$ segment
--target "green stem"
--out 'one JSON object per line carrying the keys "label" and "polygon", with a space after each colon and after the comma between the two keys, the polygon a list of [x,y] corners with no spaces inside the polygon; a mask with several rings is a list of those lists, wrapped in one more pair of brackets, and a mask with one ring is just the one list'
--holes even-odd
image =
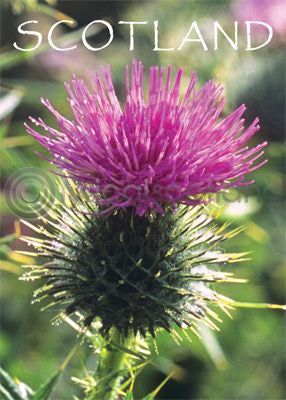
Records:
{"label": "green stem", "polygon": [[[100,357],[98,373],[97,377],[99,380],[97,387],[95,400],[116,400],[116,393],[115,391],[119,386],[123,375],[119,372],[124,368],[126,363],[130,357],[130,355],[123,351],[113,347],[111,348],[104,348],[101,353]],[[133,335],[129,335],[126,339],[115,327],[112,332],[111,338],[111,342],[120,346],[128,347],[133,339]]]}

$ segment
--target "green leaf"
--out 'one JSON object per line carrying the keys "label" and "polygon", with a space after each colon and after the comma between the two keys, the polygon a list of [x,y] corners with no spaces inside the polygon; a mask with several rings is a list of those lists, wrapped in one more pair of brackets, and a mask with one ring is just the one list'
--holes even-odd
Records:
{"label": "green leaf", "polygon": [[156,396],[152,393],[149,394],[142,399],[143,400],[153,400],[155,397]]}
{"label": "green leaf", "polygon": [[147,358],[142,354],[141,354],[138,352],[136,352],[120,344],[113,341],[110,341],[109,346],[114,347],[114,348],[130,355],[137,358],[144,360]]}
{"label": "green leaf", "polygon": [[163,387],[172,377],[175,373],[174,371],[170,373],[161,383],[153,392],[149,394],[141,400],[153,400],[155,397]]}
{"label": "green leaf", "polygon": [[31,399],[34,400],[48,400],[55,387],[60,376],[62,372],[62,370],[59,370],[43,385],[39,388]]}
{"label": "green leaf", "polygon": [[31,398],[31,400],[48,400],[54,389],[61,375],[65,369],[67,365],[77,349],[79,344],[77,343],[72,349],[60,367],[58,371],[54,374],[52,376],[46,383],[39,388]]}
{"label": "green leaf", "polygon": [[14,233],[12,234],[11,234],[4,236],[0,238],[0,246],[4,244],[8,244],[12,242],[16,239],[16,234]]}
{"label": "green leaf", "polygon": [[21,393],[18,386],[10,375],[0,367],[0,376],[1,382],[0,387],[1,393],[5,395],[7,399],[18,400],[24,400],[24,399],[21,395]]}
{"label": "green leaf", "polygon": [[[0,164],[2,169],[2,173],[3,175],[12,173],[13,172],[18,169],[20,169],[27,166],[32,165],[29,159],[23,152],[19,151],[15,148],[8,148],[10,149],[1,148],[1,155]],[[2,143],[0,144],[3,144],[3,140]]]}
{"label": "green leaf", "polygon": [[9,125],[10,124],[6,123],[2,122],[0,126],[0,140],[2,140],[6,135],[8,131]]}
{"label": "green leaf", "polygon": [[124,399],[125,400],[133,400],[133,395],[131,391],[128,391],[125,396]]}

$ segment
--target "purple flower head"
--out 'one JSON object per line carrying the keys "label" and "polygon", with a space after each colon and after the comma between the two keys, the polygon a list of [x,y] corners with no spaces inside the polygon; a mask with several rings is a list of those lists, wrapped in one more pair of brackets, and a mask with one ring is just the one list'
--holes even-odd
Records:
{"label": "purple flower head", "polygon": [[148,96],[144,99],[143,86],[143,64],[135,60],[132,65],[131,82],[127,65],[126,70],[126,99],[125,108],[121,107],[113,86],[110,66],[96,73],[92,81],[93,90],[90,91],[83,80],[74,78],[71,85],[66,84],[70,105],[74,119],[70,120],[61,115],[48,100],[41,100],[55,117],[58,125],[58,130],[46,125],[42,119],[30,120],[46,131],[46,135],[40,134],[26,124],[27,131],[49,150],[52,156],[50,161],[81,186],[98,195],[98,203],[108,210],[119,208],[134,207],[138,215],[143,215],[151,209],[163,214],[165,205],[175,206],[180,203],[191,205],[203,202],[206,194],[253,183],[245,180],[245,175],[263,165],[266,161],[255,164],[256,160],[262,155],[265,142],[250,149],[245,143],[259,130],[257,118],[247,129],[243,130],[243,114],[246,106],[241,106],[225,118],[220,118],[224,102],[222,86],[211,80],[199,89],[195,88],[197,80],[195,73],[191,75],[188,85],[181,98],[180,93],[180,84],[183,72],[181,68],[177,71],[174,83],[171,83],[171,67],[165,68],[156,66],[150,67]]}

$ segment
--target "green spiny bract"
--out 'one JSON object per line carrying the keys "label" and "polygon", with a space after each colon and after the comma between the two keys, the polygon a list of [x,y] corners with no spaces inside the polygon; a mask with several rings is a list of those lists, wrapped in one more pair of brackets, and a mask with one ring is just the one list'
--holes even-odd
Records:
{"label": "green spiny bract", "polygon": [[136,216],[131,209],[121,210],[107,216],[99,215],[97,206],[88,194],[83,194],[74,189],[74,194],[66,193],[62,201],[56,201],[54,208],[49,211],[49,218],[39,217],[43,223],[38,227],[25,223],[37,232],[42,234],[43,238],[22,237],[37,249],[37,255],[49,259],[43,266],[30,266],[31,270],[24,275],[24,279],[41,279],[44,285],[35,292],[36,299],[54,298],[51,304],[61,308],[64,316],[79,312],[84,316],[84,324],[88,326],[95,320],[100,320],[103,333],[107,333],[112,327],[116,327],[123,335],[128,335],[129,331],[140,332],[144,337],[149,331],[154,337],[156,328],[162,327],[170,331],[175,324],[181,327],[196,327],[196,321],[202,320],[213,327],[210,317],[216,318],[215,312],[208,307],[214,303],[223,309],[227,306],[222,297],[209,286],[211,282],[230,282],[241,281],[231,278],[231,274],[218,271],[218,265],[236,260],[240,256],[236,254],[228,255],[217,249],[217,245],[228,236],[215,223],[202,207],[192,207],[182,206],[176,211],[170,210],[164,215],[152,214],[142,217]]}

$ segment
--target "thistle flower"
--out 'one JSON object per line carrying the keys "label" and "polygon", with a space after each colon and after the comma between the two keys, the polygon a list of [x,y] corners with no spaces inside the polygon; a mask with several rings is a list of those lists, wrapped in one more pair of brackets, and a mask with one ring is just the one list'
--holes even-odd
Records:
{"label": "thistle flower", "polygon": [[243,114],[246,106],[241,106],[228,116],[220,119],[224,104],[223,87],[211,80],[199,89],[195,88],[197,78],[193,72],[183,97],[180,100],[180,84],[183,72],[181,68],[177,72],[173,88],[171,84],[172,67],[166,69],[155,66],[149,69],[149,87],[148,100],[144,100],[143,89],[143,66],[141,62],[134,61],[132,65],[132,80],[129,84],[128,65],[126,69],[126,102],[123,110],[120,104],[113,86],[110,67],[103,69],[101,75],[97,71],[92,81],[93,90],[91,93],[83,80],[74,78],[71,85],[66,84],[71,109],[75,119],[71,121],[63,116],[44,98],[42,102],[56,118],[58,130],[48,126],[43,120],[31,118],[32,122],[46,131],[45,137],[27,125],[27,131],[49,150],[51,157],[50,161],[61,171],[63,170],[82,187],[95,194],[98,204],[107,211],[129,207],[136,209],[137,215],[142,216],[153,210],[162,214],[170,204],[174,209],[178,204],[194,205],[206,201],[206,195],[232,187],[247,185],[253,181],[245,181],[245,175],[263,165],[266,161],[255,164],[256,160],[262,155],[266,142],[249,149],[246,143],[259,129],[257,117],[247,129],[243,130]]}
{"label": "thistle flower", "polygon": [[29,253],[48,260],[44,265],[26,266],[31,270],[23,276],[28,280],[40,279],[44,284],[35,292],[36,300],[52,299],[48,306],[55,306],[61,310],[60,315],[64,316],[79,312],[84,318],[84,324],[88,326],[96,320],[102,324],[102,333],[108,333],[110,329],[115,327],[125,338],[130,332],[139,333],[145,337],[148,332],[155,336],[156,328],[163,328],[171,332],[175,324],[183,328],[196,329],[198,321],[202,321],[212,328],[216,328],[215,321],[219,319],[211,305],[216,305],[225,311],[235,305],[233,301],[219,294],[208,284],[226,282],[241,282],[245,280],[233,278],[232,274],[221,270],[218,265],[239,261],[245,254],[226,254],[217,247],[221,242],[235,234],[238,230],[227,233],[215,223],[211,215],[207,215],[202,206],[180,206],[176,212],[169,210],[163,217],[156,212],[151,215],[140,217],[132,210],[119,210],[105,218],[97,214],[97,205],[90,193],[79,192],[74,185],[70,191],[61,182],[60,189],[64,195],[61,200],[56,200],[47,217],[39,217],[42,222],[38,227],[28,222],[22,221],[39,234],[40,238],[28,237],[21,238],[36,249],[36,253]]}
{"label": "thistle flower", "polygon": [[[67,88],[74,120],[70,121],[57,112],[48,100],[42,100],[56,118],[59,130],[50,127],[41,119],[31,120],[48,132],[45,137],[28,126],[26,130],[51,152],[51,162],[62,171],[57,173],[68,179],[59,178],[59,189],[61,193],[45,216],[39,215],[39,226],[23,221],[41,237],[21,237],[36,250],[28,253],[46,259],[46,264],[26,266],[30,269],[22,278],[29,280],[39,279],[43,284],[35,292],[35,301],[48,300],[47,307],[55,306],[59,312],[57,318],[76,314],[84,325],[89,327],[94,321],[100,324],[104,348],[102,346],[89,398],[116,398],[123,393],[119,386],[129,364],[122,353],[135,354],[129,349],[139,336],[156,335],[156,331],[163,328],[175,335],[174,326],[178,325],[187,336],[187,327],[196,332],[201,322],[214,329],[219,318],[214,309],[219,308],[226,312],[236,306],[254,306],[236,302],[220,294],[212,284],[243,282],[222,269],[228,263],[241,261],[247,253],[225,253],[220,246],[223,241],[239,232],[239,228],[226,233],[226,225],[218,226],[212,215],[202,203],[206,194],[251,183],[245,180],[245,175],[264,164],[255,162],[263,153],[264,142],[250,149],[245,144],[259,129],[257,119],[243,132],[243,105],[225,119],[219,119],[223,108],[222,87],[211,81],[199,90],[195,89],[196,78],[193,74],[182,100],[179,93],[182,68],[177,73],[174,85],[171,90],[171,66],[167,70],[166,82],[163,84],[164,68],[151,67],[149,77],[149,97],[147,103],[143,97],[143,64],[134,61],[132,68],[132,82],[129,86],[127,66],[126,75],[127,100],[123,111],[113,89],[110,68],[103,69],[103,79],[97,72],[93,81],[96,89],[91,94],[83,81],[75,78]],[[257,306],[285,309],[285,306],[261,304]]]}

